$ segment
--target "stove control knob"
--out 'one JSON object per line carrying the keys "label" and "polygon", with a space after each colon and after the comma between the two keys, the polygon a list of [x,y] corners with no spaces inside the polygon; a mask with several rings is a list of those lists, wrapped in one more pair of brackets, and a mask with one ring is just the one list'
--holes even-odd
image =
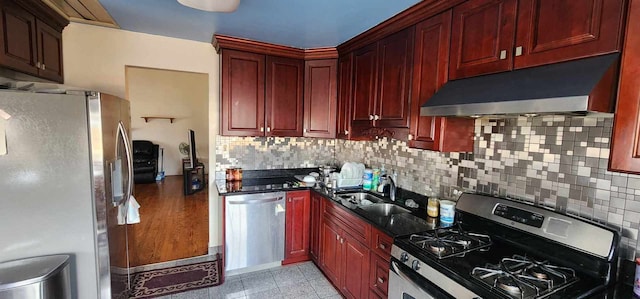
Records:
{"label": "stove control knob", "polygon": [[407,253],[406,252],[402,252],[401,256],[400,257],[400,261],[404,263],[404,262],[408,261],[409,258]]}
{"label": "stove control knob", "polygon": [[420,269],[420,264],[418,260],[413,260],[412,265],[412,269],[417,271],[418,270]]}

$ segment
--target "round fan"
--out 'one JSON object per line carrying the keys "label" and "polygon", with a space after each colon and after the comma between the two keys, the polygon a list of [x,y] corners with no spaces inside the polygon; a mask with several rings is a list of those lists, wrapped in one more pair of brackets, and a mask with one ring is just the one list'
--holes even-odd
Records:
{"label": "round fan", "polygon": [[189,145],[187,143],[183,142],[182,141],[179,145],[179,150],[181,154],[185,155],[189,155],[189,150],[190,152]]}

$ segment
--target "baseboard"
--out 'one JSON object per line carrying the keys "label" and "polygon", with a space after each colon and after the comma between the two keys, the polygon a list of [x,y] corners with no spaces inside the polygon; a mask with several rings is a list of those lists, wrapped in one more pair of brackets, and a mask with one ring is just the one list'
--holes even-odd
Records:
{"label": "baseboard", "polygon": [[208,249],[208,254],[211,255],[220,253],[221,255],[222,251],[222,246],[220,245],[216,246],[210,247]]}

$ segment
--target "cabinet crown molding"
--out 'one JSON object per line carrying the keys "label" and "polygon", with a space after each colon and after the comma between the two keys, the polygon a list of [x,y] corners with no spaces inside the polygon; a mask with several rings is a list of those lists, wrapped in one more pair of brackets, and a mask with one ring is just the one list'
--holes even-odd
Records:
{"label": "cabinet crown molding", "polygon": [[338,59],[338,54],[336,47],[328,47],[308,49],[301,49],[287,46],[279,45],[235,37],[224,35],[214,34],[212,38],[212,45],[219,54],[221,49],[230,49],[269,55],[307,60],[324,59]]}

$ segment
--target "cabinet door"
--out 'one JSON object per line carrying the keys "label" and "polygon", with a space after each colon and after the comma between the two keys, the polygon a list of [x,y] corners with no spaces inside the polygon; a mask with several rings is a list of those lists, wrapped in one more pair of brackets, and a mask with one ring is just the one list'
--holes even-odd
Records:
{"label": "cabinet door", "polygon": [[[354,130],[371,127],[373,123],[374,104],[376,100],[377,56],[377,44],[375,43],[358,50],[354,52],[353,75],[354,88],[353,92],[351,125]],[[358,133],[352,131],[352,135]]]}
{"label": "cabinet door", "polygon": [[340,57],[338,63],[338,93],[337,130],[336,137],[340,139],[349,139],[351,127],[351,106],[353,86],[352,66],[353,58],[352,60],[353,53],[348,54]]}
{"label": "cabinet door", "polygon": [[409,123],[411,78],[413,57],[414,27],[411,27],[382,39],[378,44],[378,81],[376,101],[374,117],[374,126],[379,127],[390,127],[409,128]]}
{"label": "cabinet door", "polygon": [[450,32],[451,24],[451,11],[448,11],[420,23],[416,25],[416,35],[413,70],[410,135],[408,143],[409,147],[446,152],[452,151],[469,152],[473,151],[473,142],[474,120],[462,118],[420,116],[420,107],[429,100],[438,89],[447,82],[448,72]]}
{"label": "cabinet door", "polygon": [[341,282],[340,277],[342,270],[342,255],[340,239],[340,230],[339,226],[326,217],[324,217],[321,223],[321,235],[320,233],[321,250],[320,255],[321,267],[326,277],[334,283],[332,284],[339,286]]}
{"label": "cabinet door", "polygon": [[38,20],[37,21],[37,28],[38,60],[41,64],[39,72],[40,77],[55,81],[62,83],[64,79],[63,74],[62,45],[62,40],[61,33],[57,31],[50,26]]}
{"label": "cabinet door", "polygon": [[327,60],[308,61],[305,63],[304,123],[305,121],[303,136],[307,137],[330,138],[335,138],[336,134],[337,84],[336,86],[337,68],[337,62],[334,58]]}
{"label": "cabinet door", "polygon": [[390,266],[390,262],[381,257],[376,254],[371,254],[371,260],[369,280],[369,287],[377,293],[381,297],[386,298],[388,294],[388,281]]}
{"label": "cabinet door", "polygon": [[323,198],[313,192],[311,196],[310,213],[311,213],[310,240],[310,255],[313,261],[319,264],[320,249],[320,232],[322,204]]}
{"label": "cabinet door", "polygon": [[450,79],[455,79],[510,70],[513,62],[512,50],[514,42],[516,9],[517,5],[516,0],[471,0],[453,8],[453,14],[452,35],[451,46]]}
{"label": "cabinet door", "polygon": [[287,192],[285,227],[285,259],[282,263],[285,264],[308,260],[309,256],[310,211],[310,194],[308,190],[300,191]]}
{"label": "cabinet door", "polygon": [[514,68],[521,68],[546,64],[618,51],[620,49],[622,20],[624,7],[623,0],[521,0],[519,1]]}
{"label": "cabinet door", "polygon": [[638,125],[640,121],[640,72],[640,0],[630,0],[629,9],[622,59],[618,101],[615,114],[611,150],[609,161],[609,170],[617,171],[640,174],[640,129]]}
{"label": "cabinet door", "polygon": [[347,298],[367,298],[369,292],[368,283],[369,277],[370,255],[368,247],[363,245],[352,237],[347,233],[343,233],[341,238],[343,254],[343,266],[344,268],[341,286],[343,295]]}
{"label": "cabinet door", "polygon": [[266,122],[267,126],[266,131],[266,136],[296,137],[302,136],[303,130],[303,80],[304,64],[302,60],[281,57],[267,56],[266,95]]}
{"label": "cabinet door", "polygon": [[265,126],[265,59],[264,55],[232,50],[223,49],[221,54],[222,58],[222,73],[221,78],[222,82],[221,121],[221,134],[228,136],[264,136]]}
{"label": "cabinet door", "polygon": [[18,71],[34,75],[38,75],[37,58],[36,20],[34,16],[17,5],[10,1],[2,1],[1,5],[2,13],[0,24],[3,36],[0,39],[0,64]]}

